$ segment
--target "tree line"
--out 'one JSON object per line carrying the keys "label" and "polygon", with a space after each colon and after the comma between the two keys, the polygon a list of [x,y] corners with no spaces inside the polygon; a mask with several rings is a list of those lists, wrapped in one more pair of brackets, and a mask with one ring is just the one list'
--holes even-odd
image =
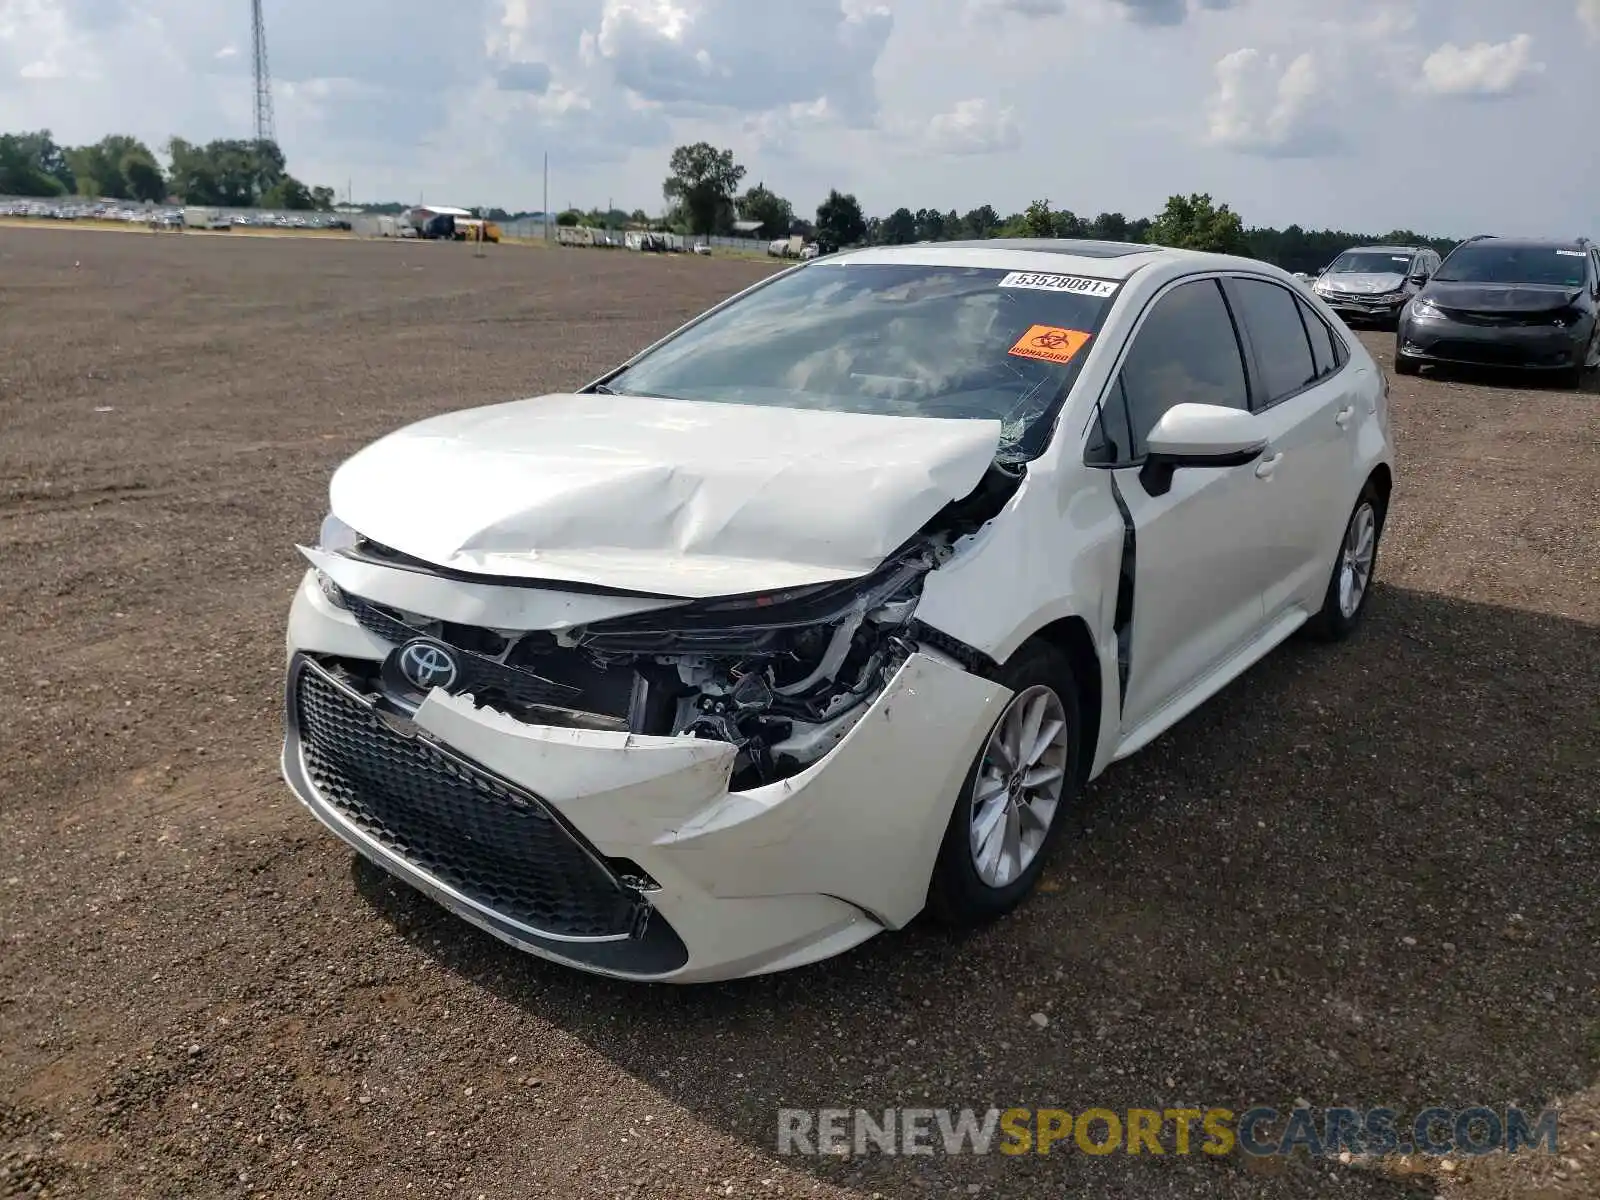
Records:
{"label": "tree line", "polygon": [[1171,196],[1162,212],[1152,217],[1130,218],[1119,212],[1102,212],[1090,219],[1041,198],[1022,211],[1003,216],[988,204],[961,213],[953,209],[899,207],[886,216],[865,216],[856,196],[831,190],[811,221],[797,216],[790,202],[759,183],[741,193],[738,189],[748,173],[731,152],[703,142],[674,149],[662,192],[671,206],[666,223],[688,234],[729,234],[738,222],[758,222],[757,235],[768,240],[797,234],[815,240],[826,251],[846,246],[1015,237],[1084,238],[1152,244],[1253,257],[1292,271],[1318,272],[1351,245],[1382,243],[1430,246],[1444,255],[1459,239],[1428,236],[1406,229],[1375,235],[1338,230],[1309,231],[1295,224],[1283,229],[1245,225],[1236,210],[1204,193]]}
{"label": "tree line", "polygon": [[78,196],[139,202],[175,202],[222,207],[328,211],[336,198],[332,188],[310,187],[288,173],[284,154],[276,143],[250,140],[214,140],[203,145],[174,137],[167,142],[165,168],[144,141],[125,135],[110,135],[91,145],[72,147],[57,144],[49,130],[0,135],[0,195],[46,198]]}

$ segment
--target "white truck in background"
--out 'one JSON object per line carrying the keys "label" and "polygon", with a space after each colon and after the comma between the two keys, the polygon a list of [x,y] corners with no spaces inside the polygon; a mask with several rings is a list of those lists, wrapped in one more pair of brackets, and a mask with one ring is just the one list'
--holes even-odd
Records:
{"label": "white truck in background", "polygon": [[185,228],[217,231],[232,229],[232,223],[218,208],[186,206],[183,211],[183,224]]}
{"label": "white truck in background", "polygon": [[796,235],[791,237],[776,239],[769,243],[768,252],[769,256],[784,258],[797,258],[801,256],[806,241],[803,236]]}

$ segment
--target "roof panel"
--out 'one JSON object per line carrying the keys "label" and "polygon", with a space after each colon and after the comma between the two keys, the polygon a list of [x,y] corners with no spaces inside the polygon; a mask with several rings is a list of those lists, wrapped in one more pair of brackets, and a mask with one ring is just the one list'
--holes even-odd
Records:
{"label": "roof panel", "polygon": [[[906,245],[866,247],[817,260],[819,264],[831,262],[873,264],[906,263],[934,266],[958,266],[1051,273],[1074,273],[1122,281],[1152,261],[1175,252],[1167,248],[1139,245],[1047,239],[993,239],[959,242],[935,242]],[[1115,252],[1106,252],[1106,247],[1115,247]]]}
{"label": "roof panel", "polygon": [[1163,248],[1144,244],[1084,239],[1028,238],[996,238],[992,239],[942,242],[936,244],[959,248],[999,248],[1033,252],[1058,254],[1084,258],[1108,259],[1155,252]]}

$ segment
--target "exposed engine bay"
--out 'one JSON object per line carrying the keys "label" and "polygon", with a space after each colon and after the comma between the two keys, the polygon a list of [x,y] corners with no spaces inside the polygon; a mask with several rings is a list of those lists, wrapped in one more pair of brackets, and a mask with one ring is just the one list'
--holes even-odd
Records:
{"label": "exposed engine bay", "polygon": [[[460,652],[461,670],[449,689],[517,719],[535,724],[718,739],[739,747],[731,786],[737,789],[773,782],[801,772],[841,741],[920,642],[914,616],[925,576],[957,552],[957,544],[999,513],[1021,483],[1023,467],[996,462],[975,491],[947,507],[868,576],[772,593],[698,601],[554,631],[505,631],[443,622],[343,594],[325,579],[324,590],[369,630],[395,645],[377,681],[388,695],[414,707],[424,696],[398,663],[404,646],[417,638],[433,639]],[[394,562],[402,556],[366,540],[345,551],[372,562]]]}

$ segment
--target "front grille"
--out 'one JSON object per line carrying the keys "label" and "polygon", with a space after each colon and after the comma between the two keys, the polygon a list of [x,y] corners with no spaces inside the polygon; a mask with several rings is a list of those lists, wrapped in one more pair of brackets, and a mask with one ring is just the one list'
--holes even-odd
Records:
{"label": "front grille", "polygon": [[1436,357],[1466,363],[1499,366],[1525,366],[1534,361],[1527,351],[1515,345],[1499,343],[1452,339],[1441,339],[1428,348],[1428,352]]}
{"label": "front grille", "polygon": [[1552,312],[1518,313],[1511,312],[1501,313],[1442,309],[1447,318],[1459,324],[1491,328],[1552,326],[1556,313]]}
{"label": "front grille", "polygon": [[456,648],[459,672],[453,691],[459,694],[472,694],[480,705],[521,707],[569,704],[582,694],[579,688],[553,681],[479,652],[475,648],[491,638],[500,641],[500,654],[505,652],[505,641],[492,631],[442,622],[432,622],[440,631],[436,634],[407,623],[391,610],[345,592],[344,603],[359,624],[370,633],[397,646],[416,638],[432,638]]}
{"label": "front grille", "polygon": [[483,769],[416,736],[405,736],[370,706],[348,693],[307,663],[298,670],[292,693],[292,717],[308,782],[322,800],[373,841],[484,908],[529,929],[562,938],[625,937],[634,931],[641,901],[617,883],[538,800]]}
{"label": "front grille", "polygon": [[419,635],[419,631],[413,629],[384,609],[345,592],[344,599],[347,607],[358,623],[369,632],[382,639],[399,644]]}
{"label": "front grille", "polygon": [[1380,295],[1368,293],[1351,293],[1331,291],[1324,293],[1324,300],[1331,304],[1351,304],[1366,307],[1392,307],[1401,302],[1403,297],[1392,295]]}

